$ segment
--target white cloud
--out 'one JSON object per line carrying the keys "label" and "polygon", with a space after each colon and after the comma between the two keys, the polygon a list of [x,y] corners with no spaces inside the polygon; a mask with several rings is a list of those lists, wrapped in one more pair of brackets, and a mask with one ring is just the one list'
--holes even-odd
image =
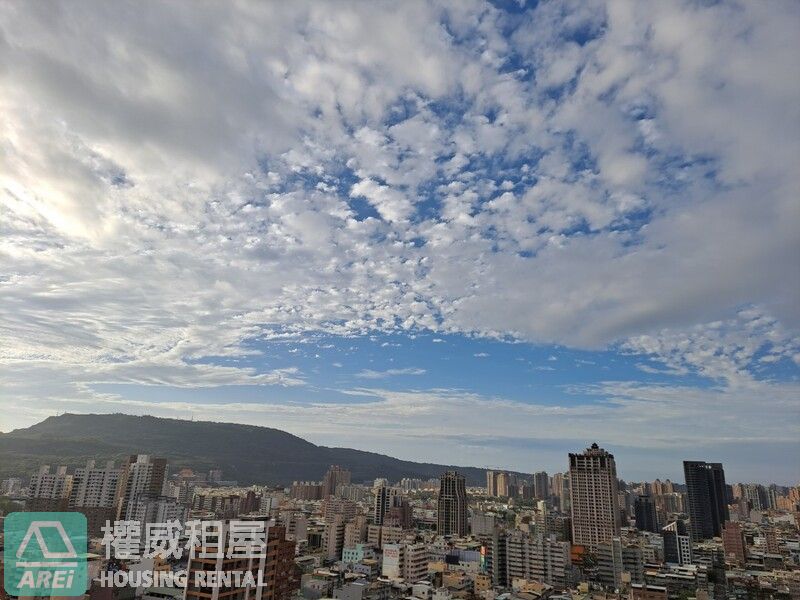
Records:
{"label": "white cloud", "polygon": [[415,376],[426,374],[426,369],[416,368],[400,368],[398,369],[388,369],[383,371],[369,370],[363,370],[357,373],[355,377],[367,379],[380,379],[395,376],[404,376],[408,375]]}
{"label": "white cloud", "polygon": [[[692,371],[704,376],[721,382],[730,387],[752,383],[758,363],[769,363],[792,359],[800,347],[800,340],[790,334],[774,319],[756,310],[742,310],[735,319],[699,325],[687,330],[674,331],[667,329],[652,335],[636,336],[626,341],[622,349],[635,354],[646,354],[667,365],[667,373],[679,375]],[[636,365],[648,373],[657,371],[646,365]]]}
{"label": "white cloud", "polygon": [[250,339],[294,339],[314,330],[347,337],[380,330],[478,334],[589,348],[619,347],[661,361],[671,373],[696,372],[739,390],[759,384],[759,367],[799,354],[796,339],[800,313],[795,258],[800,249],[797,157],[800,153],[799,80],[795,75],[800,9],[792,2],[724,4],[641,2],[544,3],[512,22],[500,9],[480,2],[367,4],[294,3],[217,8],[177,2],[140,9],[139,5],[84,2],[58,8],[30,3],[5,5],[0,11],[0,377],[14,378],[23,364],[64,387],[56,393],[24,396],[30,405],[72,395],[72,383],[137,382],[168,385],[301,384],[300,373],[207,364],[251,353]]}

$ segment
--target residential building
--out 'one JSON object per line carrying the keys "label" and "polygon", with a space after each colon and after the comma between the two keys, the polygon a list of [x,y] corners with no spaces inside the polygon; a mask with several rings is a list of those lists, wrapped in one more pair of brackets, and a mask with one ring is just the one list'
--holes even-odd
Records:
{"label": "residential building", "polygon": [[497,472],[492,470],[487,470],[486,473],[487,483],[486,487],[487,495],[492,497],[497,496]]}
{"label": "residential building", "polygon": [[362,502],[369,496],[370,489],[363,485],[351,484],[337,484],[336,494],[338,497],[356,502]]}
{"label": "residential building", "polygon": [[402,579],[404,545],[397,543],[383,544],[382,576],[394,580]]}
{"label": "residential building", "polygon": [[[226,558],[226,552],[230,530],[230,523],[223,520],[221,531],[215,536],[208,536],[202,545],[192,547],[189,551],[187,586],[184,590],[184,600],[289,600],[299,585],[294,562],[294,543],[286,540],[286,532],[283,527],[275,525],[273,521],[264,521],[266,532],[265,538],[266,546],[263,552],[250,552],[246,558]],[[209,585],[197,587],[196,571],[205,571],[207,582],[211,579],[210,573],[237,571],[250,571],[253,575],[255,583],[241,582],[240,586]],[[262,582],[258,577],[258,570],[263,573]],[[262,517],[245,520],[263,521]]]}
{"label": "residential building", "polygon": [[344,548],[353,548],[366,541],[367,537],[367,526],[368,528],[367,517],[364,515],[357,515],[353,520],[345,525],[344,540]]}
{"label": "residential building", "polygon": [[562,512],[569,513],[570,509],[569,502],[569,479],[568,474],[556,473],[551,477],[551,493],[556,500],[555,507]]}
{"label": "residential building", "polygon": [[780,546],[778,541],[776,529],[770,526],[765,528],[763,532],[765,544],[766,552],[772,554],[780,554]]}
{"label": "residential building", "polygon": [[496,496],[501,497],[509,497],[509,488],[511,484],[511,478],[509,473],[503,471],[497,473],[495,478],[496,484]]}
{"label": "residential building", "polygon": [[404,529],[409,529],[413,527],[413,510],[409,501],[404,497],[396,495],[393,499],[392,504],[389,508],[388,512],[384,517],[384,525],[392,527],[398,527]]}
{"label": "residential building", "polygon": [[374,497],[373,502],[373,523],[376,525],[383,525],[390,508],[395,505],[395,501],[402,497],[402,491],[398,488],[390,487],[386,485],[383,485],[373,488]]}
{"label": "residential building", "polygon": [[600,543],[596,551],[598,567],[598,578],[601,583],[615,589],[622,589],[626,583],[636,582],[641,583],[644,578],[642,551],[639,546],[625,544],[619,537],[615,537],[610,540]]}
{"label": "residential building", "polygon": [[724,525],[722,536],[726,563],[738,566],[744,565],[746,560],[746,546],[743,529],[741,523],[728,521]]}
{"label": "residential building", "polygon": [[322,486],[319,482],[299,481],[294,481],[291,487],[290,494],[291,499],[306,500],[318,500],[322,498]]}
{"label": "residential building", "polygon": [[321,503],[322,516],[326,519],[334,515],[341,515],[345,518],[345,522],[352,520],[356,515],[359,506],[355,502],[333,496],[327,496]]}
{"label": "residential building", "polygon": [[308,519],[306,515],[299,511],[284,511],[280,513],[280,523],[285,527],[287,539],[297,542],[305,542],[308,538]]}
{"label": "residential building", "polygon": [[764,487],[758,484],[743,484],[741,487],[742,496],[749,504],[751,510],[763,511],[769,508],[769,502],[767,493]]}
{"label": "residential building", "polygon": [[566,542],[558,542],[555,536],[532,535],[522,531],[516,530],[508,534],[505,538],[505,570],[506,580],[502,585],[511,586],[513,581],[519,579],[540,581],[552,586],[557,589],[564,589],[570,582],[570,544]]}
{"label": "residential building", "polygon": [[229,519],[234,518],[246,511],[243,510],[244,498],[240,492],[224,488],[206,488],[208,489],[196,490],[192,499],[191,505],[194,510],[200,510],[213,513],[216,518]]}
{"label": "residential building", "polygon": [[446,536],[450,535],[463,536],[468,533],[468,519],[467,514],[468,500],[466,492],[466,485],[464,476],[455,471],[449,471],[440,476],[440,487],[438,499],[437,530],[440,535]]}
{"label": "residential building", "polygon": [[159,496],[163,494],[167,470],[167,461],[163,458],[154,458],[148,455],[140,454],[138,455],[131,455],[123,467],[123,471],[120,477],[117,507],[117,519],[131,519],[128,515],[128,508],[130,504],[138,495]]}
{"label": "residential building", "polygon": [[495,528],[498,522],[496,514],[484,513],[476,511],[472,513],[471,522],[471,533],[476,536],[482,536],[491,535]]}
{"label": "residential building", "polygon": [[533,474],[534,494],[536,499],[545,500],[549,499],[550,493],[549,476],[544,470]]}
{"label": "residential building", "polygon": [[351,482],[351,472],[337,465],[332,465],[326,473],[323,479],[321,492],[323,499],[336,494],[337,488],[341,485],[349,485]]}
{"label": "residential building", "polygon": [[334,514],[326,518],[323,541],[324,547],[325,557],[330,560],[340,559],[344,545],[344,535],[346,522],[346,518],[341,514]]}
{"label": "residential building", "polygon": [[721,463],[709,463],[701,461],[683,461],[687,492],[687,505],[690,523],[690,535],[695,542],[721,536],[723,523],[729,519],[726,495],[726,489],[724,471]]}
{"label": "residential building", "polygon": [[182,523],[186,521],[188,510],[186,506],[178,502],[174,497],[168,496],[156,496],[144,494],[139,494],[128,504],[126,519],[139,522],[143,524],[150,523],[163,523],[176,520]]}
{"label": "residential building", "polygon": [[494,586],[505,586],[507,582],[507,558],[506,554],[507,550],[507,531],[497,526],[489,535],[480,535],[481,545],[478,549],[483,560],[483,568],[490,577]]}
{"label": "residential building", "polygon": [[[187,584],[184,590],[184,600],[263,600],[263,586],[241,580],[239,585],[212,585],[210,581],[224,572],[252,572],[256,581],[258,571],[266,572],[267,555],[266,548],[261,553],[249,552],[247,557],[237,558],[226,558],[226,551],[229,542],[230,524],[226,521],[221,523],[220,529],[205,537],[202,544],[190,547],[187,568]],[[201,579],[195,575],[202,571],[208,584],[197,586]]]}
{"label": "residential building", "polygon": [[665,563],[681,566],[691,565],[693,561],[692,550],[692,545],[688,530],[684,522],[679,519],[662,528],[662,536],[664,552],[664,559]]}
{"label": "residential building", "polygon": [[351,547],[345,546],[342,551],[342,562],[346,564],[351,564],[358,563],[366,559],[375,558],[375,551],[373,547],[367,544],[362,543],[358,543]]}
{"label": "residential building", "polygon": [[423,543],[413,543],[404,545],[404,551],[402,573],[403,579],[410,584],[424,579],[428,576],[428,569],[429,555],[427,545]]}
{"label": "residential building", "polygon": [[660,531],[655,502],[650,494],[642,494],[635,499],[634,506],[635,522],[638,530],[656,533]]}
{"label": "residential building", "polygon": [[73,480],[72,476],[67,474],[67,466],[60,466],[51,474],[49,465],[43,465],[30,479],[26,504],[26,510],[38,512],[54,512],[65,511],[68,506]]}
{"label": "residential building", "polygon": [[570,464],[569,477],[573,543],[584,546],[591,551],[596,550],[600,543],[606,542],[620,534],[620,514],[618,500],[618,484],[614,456],[601,448],[596,443],[582,453],[569,453]]}

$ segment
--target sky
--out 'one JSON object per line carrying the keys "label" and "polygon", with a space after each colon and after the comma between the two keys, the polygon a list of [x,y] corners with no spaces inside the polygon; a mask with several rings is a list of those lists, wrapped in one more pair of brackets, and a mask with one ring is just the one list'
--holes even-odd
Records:
{"label": "sky", "polygon": [[800,75],[800,4],[791,1],[757,2],[560,1],[524,3],[445,2],[140,3],[136,2],[4,3],[0,5],[0,431],[11,431],[63,412],[119,412],[265,425],[289,431],[318,444],[373,450],[406,459],[529,471],[565,471],[568,455],[596,441],[616,455],[619,475],[628,480],[682,477],[682,459],[723,461],[728,480],[795,483],[800,479]]}

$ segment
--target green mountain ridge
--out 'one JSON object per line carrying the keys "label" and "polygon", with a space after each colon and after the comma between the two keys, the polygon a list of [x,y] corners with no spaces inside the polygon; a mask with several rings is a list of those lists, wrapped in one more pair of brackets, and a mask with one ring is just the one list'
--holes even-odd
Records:
{"label": "green mountain ridge", "polygon": [[242,484],[268,484],[287,485],[296,480],[320,480],[330,465],[338,464],[351,470],[354,483],[382,477],[395,481],[405,477],[426,479],[439,476],[443,471],[455,469],[464,474],[471,485],[485,485],[485,471],[479,468],[407,461],[376,453],[352,449],[319,446],[278,429],[231,423],[186,420],[121,414],[66,414],[48,418],[28,428],[0,434],[0,478],[27,477],[42,464],[80,466],[90,458],[98,461],[120,460],[131,454],[141,453],[167,457],[171,470],[186,466],[200,472],[221,467],[225,479],[236,480]]}

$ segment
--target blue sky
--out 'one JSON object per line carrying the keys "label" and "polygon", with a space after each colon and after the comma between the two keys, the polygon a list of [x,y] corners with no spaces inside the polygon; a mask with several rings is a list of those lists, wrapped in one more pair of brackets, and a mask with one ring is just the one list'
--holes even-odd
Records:
{"label": "blue sky", "polygon": [[550,471],[564,470],[567,453],[597,441],[616,453],[623,478],[680,477],[681,459],[722,460],[732,480],[797,481],[800,428],[800,281],[798,277],[800,119],[795,61],[800,11],[795,3],[559,2],[538,3],[430,2],[206,6],[177,2],[143,11],[134,3],[77,2],[68,6],[8,5],[0,15],[0,431],[23,427],[59,412],[113,411],[234,421],[279,427],[318,443],[368,449],[417,460]]}

